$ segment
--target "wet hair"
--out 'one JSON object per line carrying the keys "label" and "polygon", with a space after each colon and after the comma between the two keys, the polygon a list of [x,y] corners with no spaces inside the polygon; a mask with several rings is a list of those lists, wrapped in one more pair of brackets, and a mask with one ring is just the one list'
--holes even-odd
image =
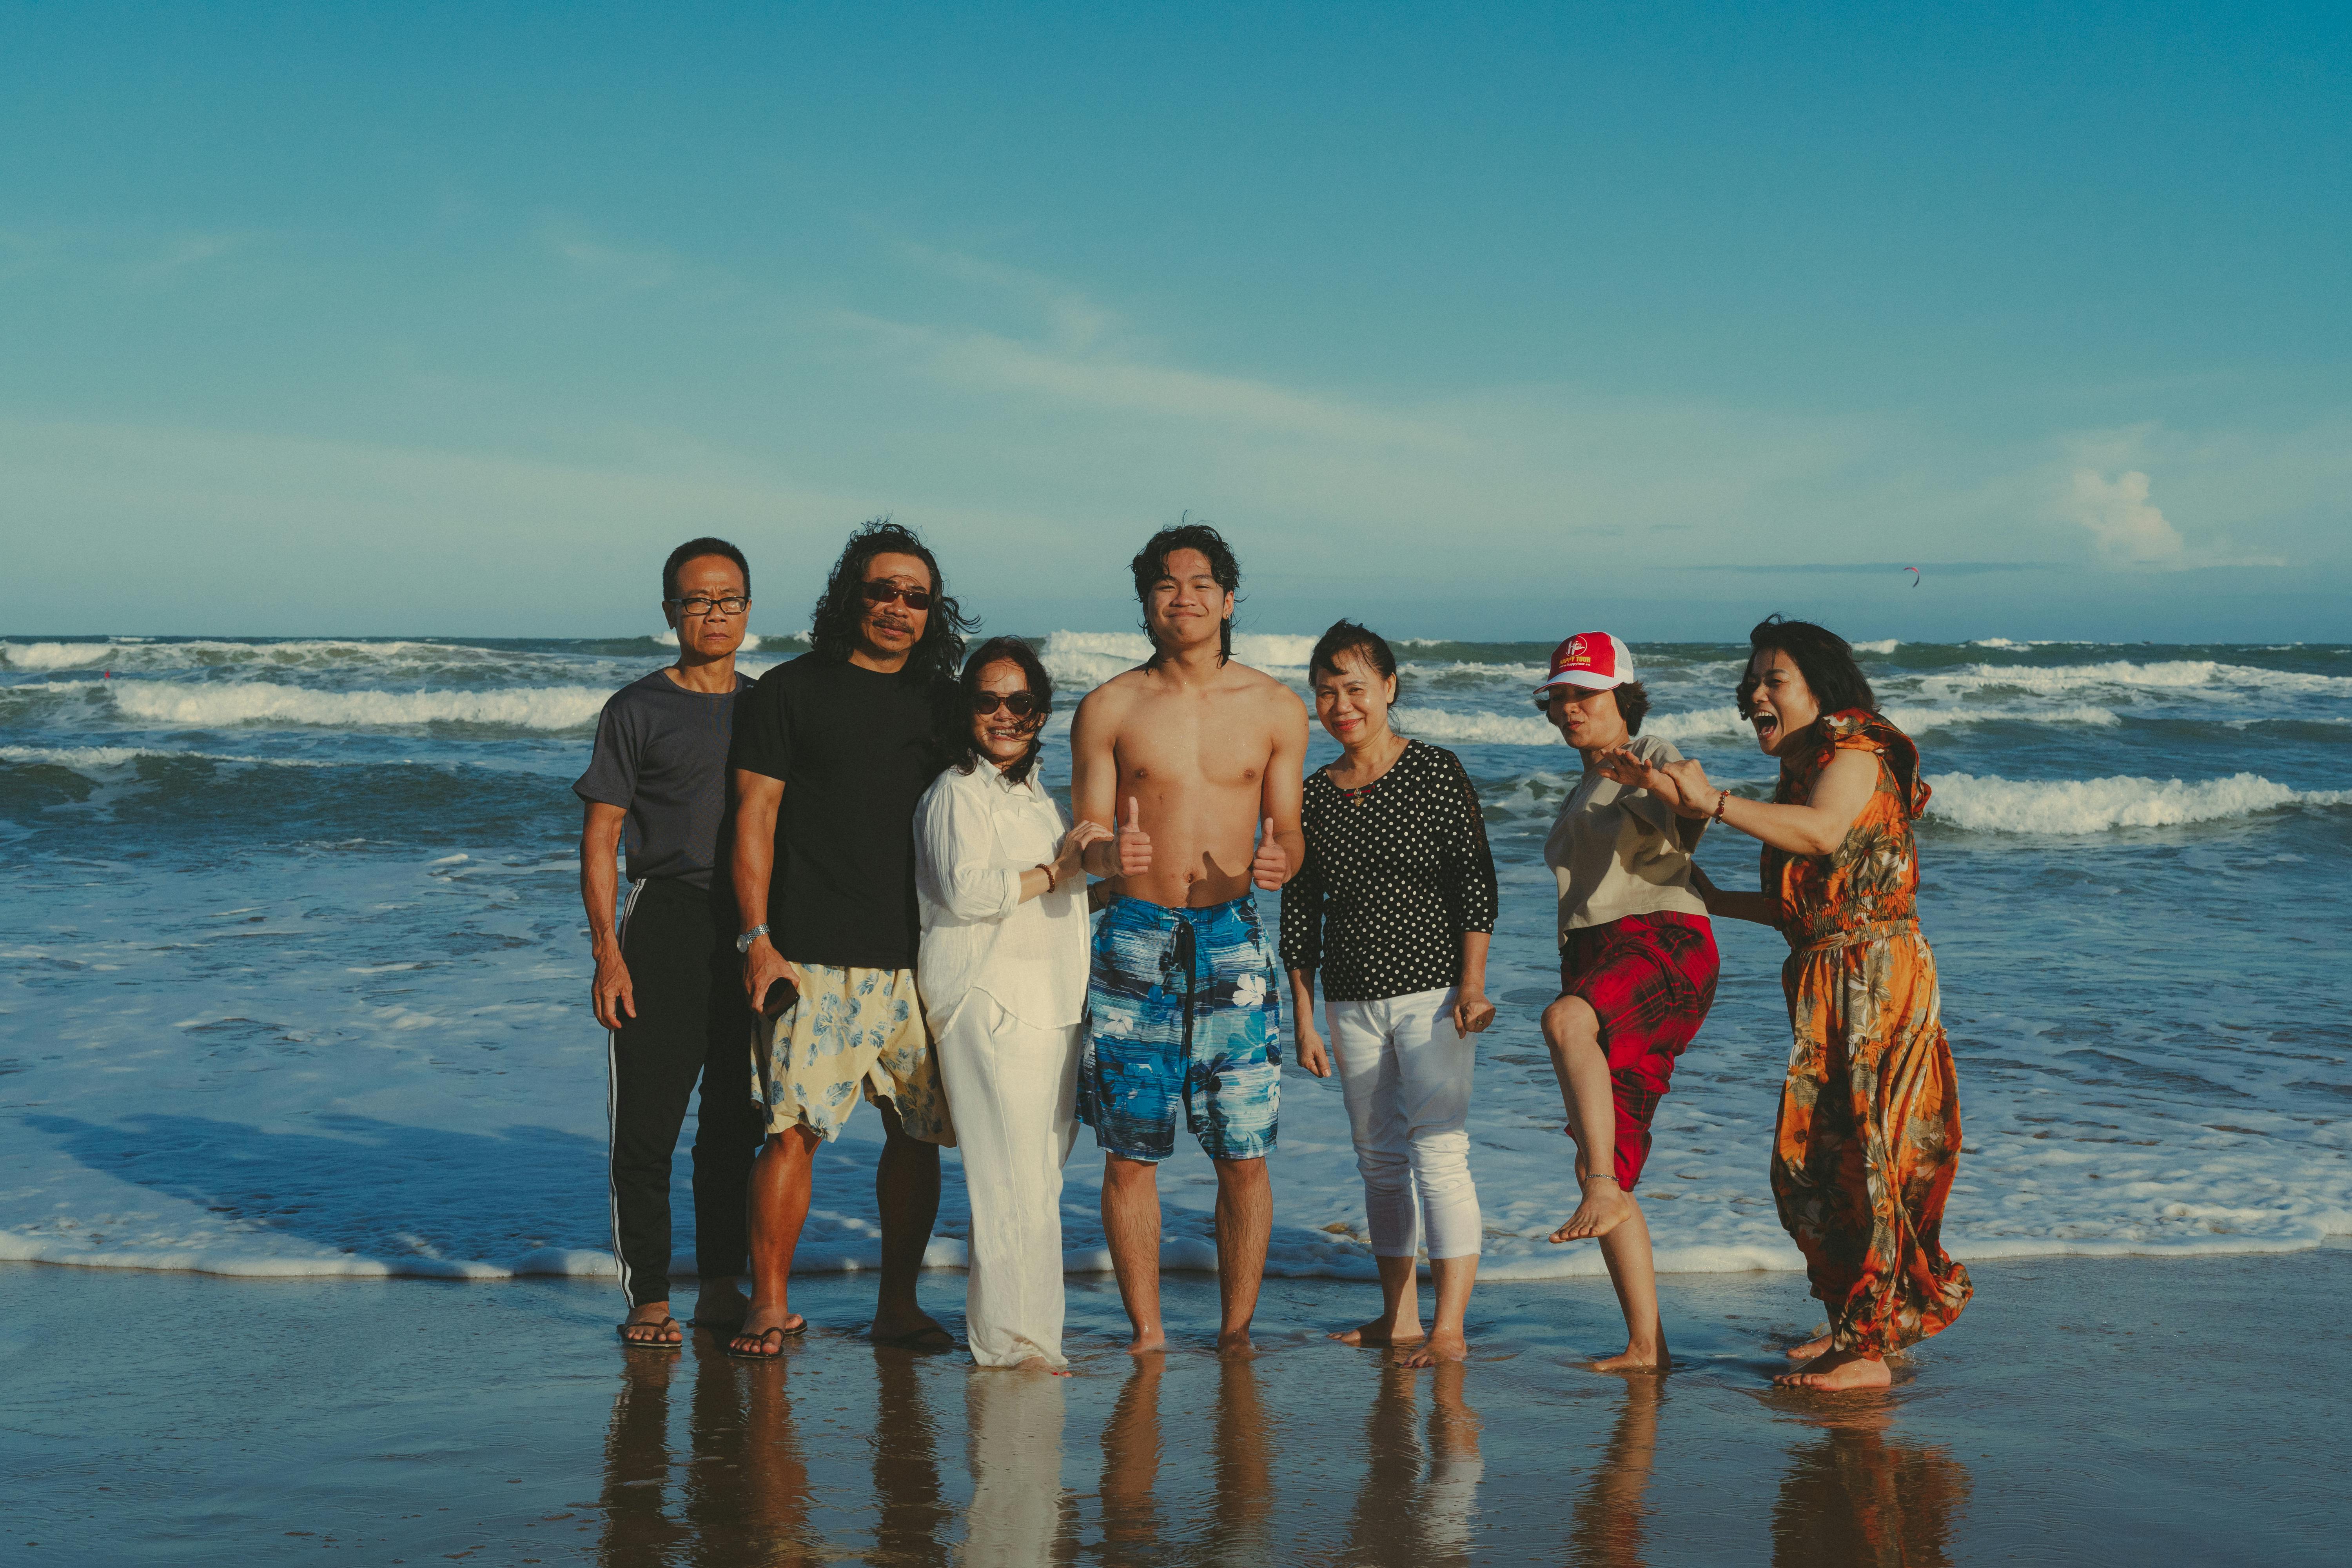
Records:
{"label": "wet hair", "polygon": [[809,637],[814,654],[829,662],[846,662],[856,647],[865,610],[862,589],[868,565],[876,556],[886,553],[905,554],[921,560],[929,574],[932,599],[924,631],[910,654],[903,673],[925,684],[951,681],[963,653],[966,637],[977,625],[944,590],[943,579],[934,555],[914,531],[884,517],[868,521],[853,531],[813,612]]}
{"label": "wet hair", "polygon": [[1333,623],[1321,636],[1311,653],[1307,667],[1310,685],[1317,671],[1337,676],[1340,673],[1338,659],[1344,655],[1353,653],[1385,679],[1394,679],[1398,668],[1389,643],[1368,626],[1343,618]]}
{"label": "wet hair", "polygon": [[707,536],[691,540],[680,545],[670,553],[664,565],[662,574],[663,598],[675,601],[679,595],[678,574],[684,565],[693,560],[707,556],[719,556],[731,561],[741,573],[745,595],[750,594],[750,577],[748,562],[740,549],[723,539]]}
{"label": "wet hair", "polygon": [[[1153,587],[1166,575],[1168,556],[1180,550],[1193,550],[1203,554],[1218,584],[1228,593],[1237,593],[1240,573],[1236,557],[1213,526],[1187,520],[1154,534],[1130,562],[1138,598],[1145,612],[1144,631],[1150,636],[1149,606]],[[1231,659],[1234,616],[1227,616],[1221,624],[1220,665]],[[1148,665],[1156,665],[1161,654],[1154,637],[1154,652]]]}
{"label": "wet hair", "polygon": [[1759,684],[1753,669],[1756,656],[1774,648],[1788,656],[1804,679],[1823,716],[1858,709],[1876,714],[1880,707],[1846,640],[1817,624],[1787,619],[1776,613],[1751,628],[1751,657],[1737,688],[1736,700],[1741,719],[1752,717],[1752,696]]}
{"label": "wet hair", "polygon": [[1011,783],[1023,784],[1035,767],[1042,753],[1042,735],[1052,709],[1054,690],[1052,679],[1030,644],[1017,637],[1004,636],[988,639],[971,653],[964,665],[960,681],[945,688],[937,717],[938,749],[943,764],[971,774],[985,757],[974,739],[972,700],[983,674],[991,665],[1010,661],[1022,670],[1027,691],[1041,702],[1026,752],[1003,771]]}

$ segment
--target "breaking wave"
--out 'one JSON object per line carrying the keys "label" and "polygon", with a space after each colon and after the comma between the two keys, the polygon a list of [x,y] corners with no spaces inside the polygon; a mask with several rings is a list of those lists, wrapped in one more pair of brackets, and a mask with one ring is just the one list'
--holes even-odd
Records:
{"label": "breaking wave", "polygon": [[2025,781],[1958,773],[1929,776],[1934,794],[1929,816],[1974,832],[2080,836],[2122,828],[2168,826],[2249,816],[2289,806],[2337,806],[2352,804],[2352,791],[2300,792],[2248,772],[2228,777],[2194,783],[2127,776],[2067,781]]}

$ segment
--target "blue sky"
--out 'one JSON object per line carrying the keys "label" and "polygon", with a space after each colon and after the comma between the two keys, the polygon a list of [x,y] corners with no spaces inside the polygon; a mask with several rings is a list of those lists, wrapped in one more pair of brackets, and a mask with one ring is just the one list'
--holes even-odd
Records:
{"label": "blue sky", "polygon": [[999,630],[1131,625],[1123,561],[1150,529],[1188,510],[1223,525],[1242,552],[1255,627],[1308,631],[1346,612],[1402,635],[1546,637],[1591,623],[1642,637],[1733,637],[1768,609],[1817,614],[1853,636],[2352,639],[2352,63],[2343,6],[103,6],[12,4],[0,21],[0,632],[599,634],[646,629],[659,556],[689,532],[724,532],[753,555],[759,626],[795,630],[845,527],[885,511],[926,531],[962,595]]}

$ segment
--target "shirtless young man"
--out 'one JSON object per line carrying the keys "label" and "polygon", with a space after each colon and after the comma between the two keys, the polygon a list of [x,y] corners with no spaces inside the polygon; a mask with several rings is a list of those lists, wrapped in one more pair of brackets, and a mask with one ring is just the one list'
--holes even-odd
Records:
{"label": "shirtless young man", "polygon": [[1271,1226],[1271,1192],[1265,1160],[1276,1142],[1282,1013],[1275,951],[1261,930],[1252,889],[1278,889],[1306,858],[1299,816],[1308,724],[1303,701],[1273,678],[1229,661],[1238,563],[1214,528],[1191,523],[1157,533],[1130,563],[1155,652],[1150,663],[1108,680],[1081,701],[1073,721],[1073,817],[1115,829],[1086,852],[1092,875],[1121,878],[1121,896],[1104,911],[1096,935],[1078,1107],[1106,1153],[1101,1210],[1123,1301],[1133,1325],[1132,1353],[1164,1349],[1158,1286],[1160,1222],[1155,1165],[1173,1152],[1179,1107],[1217,1172],[1216,1230],[1222,1310],[1219,1349],[1246,1351]]}

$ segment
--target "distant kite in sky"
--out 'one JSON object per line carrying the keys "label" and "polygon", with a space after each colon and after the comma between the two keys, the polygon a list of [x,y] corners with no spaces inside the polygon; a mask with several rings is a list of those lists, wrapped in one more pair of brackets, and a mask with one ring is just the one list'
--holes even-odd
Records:
{"label": "distant kite in sky", "polygon": [[1903,569],[1912,574],[1914,578],[1912,585],[1915,589],[1918,586],[1922,576],[1920,569],[1916,566],[1907,566]]}

